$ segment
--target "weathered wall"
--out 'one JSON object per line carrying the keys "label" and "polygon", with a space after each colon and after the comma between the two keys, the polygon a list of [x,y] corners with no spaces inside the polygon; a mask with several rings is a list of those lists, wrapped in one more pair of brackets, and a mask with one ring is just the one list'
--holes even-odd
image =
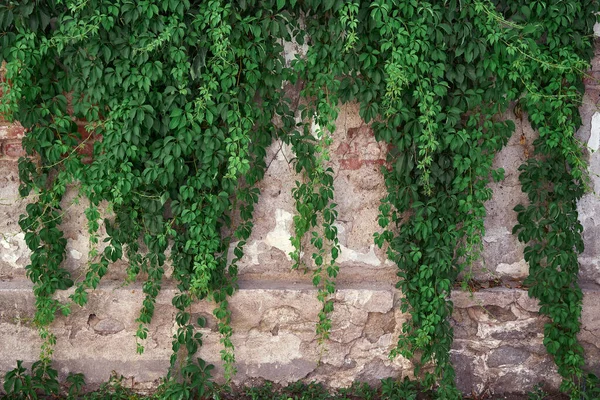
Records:
{"label": "weathered wall", "polygon": [[[300,379],[323,381],[334,387],[349,386],[354,379],[373,382],[388,376],[411,376],[412,370],[409,360],[388,358],[389,351],[395,344],[405,317],[397,308],[401,294],[394,287],[396,266],[386,261],[385,252],[373,245],[373,233],[378,231],[377,208],[385,190],[380,170],[387,149],[375,141],[370,128],[361,121],[355,104],[342,107],[331,150],[339,215],[338,226],[342,248],[331,339],[322,351],[316,343],[315,328],[319,306],[309,274],[291,270],[290,246],[294,208],[290,191],[297,177],[288,163],[293,156],[285,146],[275,142],[267,156],[268,172],[260,186],[262,194],[256,210],[254,231],[246,247],[246,255],[240,264],[240,289],[231,301],[238,373],[234,380],[238,384],[261,378],[287,383]],[[517,168],[529,156],[535,135],[527,121],[508,115],[517,125],[509,144],[496,157],[495,166],[506,169],[506,180],[492,185],[494,197],[487,205],[485,252],[482,262],[471,271],[483,288],[473,293],[453,292],[455,339],[453,353],[460,386],[465,391],[525,392],[543,380],[555,388],[561,382],[542,344],[544,319],[537,315],[537,304],[518,285],[528,273],[522,246],[510,232],[517,219],[512,207],[527,200],[520,190]],[[129,378],[132,385],[140,388],[154,386],[167,371],[175,313],[170,301],[175,289],[167,281],[158,301],[144,355],[135,354],[135,320],[143,298],[140,284],[122,287],[123,263],[116,263],[83,309],[75,306],[72,316],[58,319],[52,327],[58,338],[54,359],[61,373],[84,372],[91,383],[106,381],[113,370]],[[30,363],[38,358],[40,339],[31,324],[34,299],[25,272],[29,254],[17,222],[28,199],[19,199],[17,164],[23,132],[21,126],[0,121],[0,375],[14,367],[16,358]],[[580,218],[583,224],[586,249],[581,258],[581,279],[585,295],[581,339],[587,351],[587,365],[600,373],[600,293],[597,286],[600,282],[600,202],[593,192],[580,201]],[[64,228],[68,242],[66,265],[77,277],[87,262],[88,244],[82,205],[73,204],[74,189],[65,203]],[[597,109],[600,87],[595,79],[587,79],[585,100],[581,110],[584,122],[578,136],[595,151],[600,146],[600,113]],[[194,304],[193,313],[208,317],[201,357],[218,365],[220,346],[210,303]],[[595,189],[600,187],[600,154],[590,151],[590,163]],[[600,55],[595,58],[590,76],[600,77]],[[486,288],[490,281],[502,282],[501,286]]]}

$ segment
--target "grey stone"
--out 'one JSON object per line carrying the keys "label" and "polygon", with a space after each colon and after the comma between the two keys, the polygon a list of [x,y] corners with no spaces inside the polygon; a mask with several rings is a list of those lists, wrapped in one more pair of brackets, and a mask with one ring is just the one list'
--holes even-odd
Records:
{"label": "grey stone", "polygon": [[494,332],[491,334],[492,338],[503,341],[506,340],[519,340],[530,339],[534,338],[537,334],[535,331],[515,330],[510,331]]}
{"label": "grey stone", "polygon": [[93,328],[95,332],[101,335],[109,335],[117,333],[121,331],[125,328],[123,324],[119,321],[111,318],[109,318],[98,321]]}
{"label": "grey stone", "polygon": [[513,321],[517,319],[517,316],[509,309],[492,305],[488,306],[484,306],[482,307],[488,315],[492,320],[496,320],[500,322]]}
{"label": "grey stone", "polygon": [[395,368],[389,365],[385,365],[383,362],[378,360],[368,365],[368,368],[365,368],[362,373],[357,376],[357,381],[362,382],[366,382],[372,385],[378,385],[382,379],[392,376],[396,373]]}
{"label": "grey stone", "polygon": [[520,348],[509,346],[501,346],[490,354],[487,360],[487,365],[490,367],[498,367],[504,365],[519,365],[526,361],[529,358],[530,354],[529,352]]}
{"label": "grey stone", "polygon": [[454,329],[454,335],[455,339],[461,339],[473,337],[477,334],[477,322],[472,320],[469,316],[468,309],[464,309],[456,308],[453,313],[452,317],[450,321],[452,326]]}
{"label": "grey stone", "polygon": [[305,360],[297,360],[292,363],[258,363],[243,364],[238,366],[238,369],[242,370],[242,373],[248,377],[256,378],[260,378],[286,384],[294,382],[303,379],[317,367],[317,362]]}
{"label": "grey stone", "polygon": [[384,314],[382,313],[369,313],[363,333],[364,336],[372,343],[377,342],[382,335],[392,333],[394,332],[396,326],[396,322],[392,311]]}
{"label": "grey stone", "polygon": [[458,388],[463,392],[468,393],[472,391],[474,387],[475,380],[473,364],[473,361],[472,357],[454,352],[451,352],[451,361],[454,367],[456,375],[456,383]]}
{"label": "grey stone", "polygon": [[596,344],[585,342],[581,343],[585,353],[585,365],[587,370],[592,373],[596,375],[600,375],[600,350]]}
{"label": "grey stone", "polygon": [[491,386],[495,388],[513,388],[508,390],[504,389],[504,392],[520,393],[524,394],[532,390],[536,384],[541,384],[551,391],[555,391],[562,381],[561,377],[557,374],[555,363],[546,357],[536,362],[520,366],[520,368],[514,368],[490,369],[488,378]]}

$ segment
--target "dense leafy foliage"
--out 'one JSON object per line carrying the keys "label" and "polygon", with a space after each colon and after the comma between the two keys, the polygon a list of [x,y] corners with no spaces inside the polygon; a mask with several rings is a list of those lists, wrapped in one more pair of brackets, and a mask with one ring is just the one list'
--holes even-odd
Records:
{"label": "dense leafy foliage", "polygon": [[[527,91],[518,103],[529,115],[532,126],[539,131],[540,137],[534,143],[536,154],[520,167],[522,190],[528,194],[530,204],[517,206],[519,224],[512,230],[518,233],[519,240],[527,244],[524,255],[530,267],[530,273],[524,284],[530,285],[529,294],[540,301],[540,312],[550,318],[544,329],[544,344],[557,363],[559,372],[565,379],[561,388],[576,398],[587,398],[585,391],[587,377],[582,370],[584,362],[583,349],[575,337],[580,329],[582,294],[577,282],[579,268],[577,257],[583,250],[582,227],[578,220],[577,203],[586,190],[587,178],[580,147],[572,135],[581,124],[578,110],[582,88],[581,76],[591,55],[592,50],[584,38],[589,32],[589,26],[595,21],[593,4],[557,4],[553,7],[533,7],[528,20],[540,28],[532,32],[532,39],[537,43],[538,53],[519,64],[516,69]],[[558,12],[561,17],[555,19],[550,16]],[[515,13],[507,7],[506,12]]]}
{"label": "dense leafy foliage", "polygon": [[[2,85],[1,114],[19,121],[28,129],[23,145],[31,157],[20,160],[21,195],[37,194],[20,223],[33,254],[27,272],[34,284],[37,310],[35,320],[46,340],[41,361],[49,363],[55,338],[47,328],[59,311],[68,315],[71,305],[54,299],[56,291],[76,286],[70,301],[81,306],[87,302],[87,290],[96,288],[112,262],[127,257],[129,280],[143,279],[144,300],[139,318],[138,348],[141,352],[169,257],[179,292],[172,300],[177,312],[169,381],[168,397],[176,398],[200,395],[209,366],[194,356],[203,338],[196,328],[205,321],[191,321],[191,302],[208,298],[216,302],[227,377],[236,372],[227,299],[236,289],[237,265],[252,228],[252,214],[259,195],[256,185],[264,176],[266,148],[277,138],[295,151],[294,167],[301,177],[292,190],[298,213],[294,218],[293,266],[311,269],[322,307],[316,329],[321,343],[328,339],[340,248],[334,223],[337,216],[328,150],[340,102],[359,101],[361,118],[372,124],[377,139],[389,144],[388,167],[383,169],[389,194],[381,201],[379,223],[385,230],[374,239],[398,266],[399,286],[404,295],[401,308],[412,314],[393,354],[413,358],[426,386],[436,386],[439,399],[459,398],[449,357],[452,340],[450,292],[461,272],[480,257],[489,180],[503,178],[503,170],[492,170],[492,158],[511,136],[515,124],[503,118],[509,106],[516,104],[540,132],[535,154],[522,168],[521,182],[531,204],[517,208],[519,239],[528,244],[525,256],[531,267],[530,294],[540,299],[541,312],[549,316],[545,342],[565,379],[563,389],[577,397],[583,384],[583,351],[577,340],[582,294],[577,285],[577,255],[583,247],[575,204],[586,188],[585,164],[573,133],[580,124],[578,109],[583,89],[581,81],[593,52],[590,38],[599,2],[450,0],[440,1],[246,0],[235,2],[216,0],[7,0],[0,5],[0,56],[6,63],[6,80]],[[74,281],[63,267],[66,241],[59,228],[64,210],[61,201],[68,185],[76,182],[90,204],[86,212],[91,245],[88,268],[82,279]],[[308,44],[306,53],[286,62],[284,43]],[[99,246],[101,202],[111,204],[104,222],[108,239]],[[87,161],[79,151],[93,141],[93,158]],[[77,121],[87,121],[86,135],[77,130]],[[300,88],[300,99],[293,95],[292,87]],[[232,245],[234,260],[226,259]]]}
{"label": "dense leafy foliage", "polygon": [[[52,368],[48,363],[43,360],[35,362],[31,367],[31,374],[28,373],[26,368],[22,366],[22,361],[18,359],[16,368],[7,372],[4,381],[3,387],[6,393],[5,398],[10,400],[25,399],[37,399],[39,395],[44,396],[58,396],[61,390],[60,384],[58,380],[58,371]],[[70,373],[66,379],[66,387],[63,388],[67,399],[77,398],[85,383],[83,374],[80,373],[76,374]]]}
{"label": "dense leafy foliage", "polygon": [[[300,381],[292,383],[285,387],[281,387],[268,381],[259,386],[240,388],[233,390],[229,387],[217,385],[207,379],[198,379],[195,383],[203,388],[195,393],[197,400],[217,399],[232,400],[355,400],[361,399],[366,400],[415,400],[419,392],[418,384],[405,378],[403,382],[396,381],[391,378],[387,378],[382,381],[381,389],[372,388],[368,383],[355,382],[348,388],[341,388],[336,391],[328,390],[323,384],[314,382],[306,383]],[[47,368],[50,372],[44,380],[40,379],[39,367],[43,364],[39,362],[32,367],[33,374],[29,376],[21,361],[17,361],[17,368],[8,372],[5,385],[6,399],[37,399],[39,395],[51,395],[57,398],[95,400],[103,400],[109,398],[113,400],[155,400],[167,398],[181,398],[178,393],[173,393],[171,388],[160,388],[152,394],[146,395],[138,394],[132,389],[125,387],[126,382],[125,378],[113,372],[107,382],[102,383],[97,391],[81,394],[85,384],[85,377],[81,374],[70,374],[66,379],[66,383],[61,389],[57,377],[58,372],[51,368]],[[534,395],[538,393],[546,394],[540,389]],[[203,378],[211,378],[209,373]],[[543,395],[540,395],[534,399],[541,399]],[[431,398],[423,393],[427,398]]]}

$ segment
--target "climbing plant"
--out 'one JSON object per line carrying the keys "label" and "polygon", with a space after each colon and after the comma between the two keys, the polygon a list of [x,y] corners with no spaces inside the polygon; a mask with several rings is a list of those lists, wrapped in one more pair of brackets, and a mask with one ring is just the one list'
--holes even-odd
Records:
{"label": "climbing plant", "polygon": [[[577,257],[583,250],[582,227],[578,219],[577,202],[585,192],[589,183],[580,145],[573,135],[581,124],[578,110],[583,90],[582,76],[588,68],[587,61],[593,56],[593,49],[586,37],[595,21],[596,5],[589,2],[567,4],[559,3],[548,5],[534,3],[524,16],[536,29],[531,32],[531,40],[535,41],[538,51],[531,55],[524,46],[516,47],[519,57],[513,72],[525,89],[524,94],[519,100],[519,106],[528,113],[532,126],[538,130],[540,137],[534,141],[535,155],[520,167],[522,190],[528,195],[529,205],[520,205],[515,208],[519,223],[514,228],[520,241],[526,244],[525,257],[530,267],[530,273],[524,284],[529,285],[529,294],[540,301],[540,313],[550,317],[544,328],[544,343],[548,352],[553,355],[559,373],[564,378],[561,389],[575,398],[588,398],[585,391],[590,378],[583,373],[584,358],[583,349],[576,339],[579,329],[583,294],[577,282],[579,268]],[[512,3],[504,5],[505,15],[516,15],[520,13]]]}
{"label": "climbing plant", "polygon": [[[376,245],[387,246],[389,258],[397,264],[403,311],[411,315],[391,356],[403,355],[415,361],[417,375],[443,399],[459,398],[449,354],[453,339],[450,294],[463,270],[480,259],[490,179],[503,180],[504,170],[491,168],[494,155],[506,144],[515,127],[505,116],[510,106],[524,112],[541,136],[534,142],[535,153],[521,168],[521,184],[531,203],[515,208],[520,222],[514,229],[523,243],[531,273],[526,282],[531,296],[540,299],[541,313],[549,316],[544,342],[564,379],[562,390],[577,398],[584,386],[583,351],[577,340],[582,295],[577,283],[577,255],[583,248],[575,203],[586,190],[586,165],[574,134],[581,122],[578,112],[583,90],[582,80],[593,52],[591,37],[599,2],[468,0],[461,1],[243,0],[232,2],[219,0],[8,0],[0,4],[0,57],[5,63],[5,79],[1,84],[0,115],[21,122],[28,131],[22,143],[29,156],[20,160],[21,195],[33,197],[19,223],[32,254],[27,274],[34,284],[37,311],[34,319],[44,340],[42,361],[49,364],[55,339],[48,327],[60,311],[67,316],[74,305],[83,306],[115,260],[127,259],[128,281],[142,280],[145,297],[138,319],[138,351],[142,352],[168,261],[178,290],[172,301],[178,312],[166,396],[187,397],[200,393],[203,379],[189,379],[209,370],[195,355],[203,339],[197,329],[204,321],[191,321],[191,303],[205,298],[215,301],[227,378],[236,373],[228,299],[236,289],[237,266],[252,230],[252,214],[260,193],[256,185],[264,177],[266,150],[276,139],[292,147],[298,180],[292,192],[296,207],[291,257],[295,268],[310,269],[322,306],[316,328],[320,344],[327,345],[340,248],[335,225],[337,215],[329,150],[340,103],[359,101],[361,117],[373,127],[377,140],[388,144],[387,164],[382,170],[388,191],[380,206],[379,222],[384,232],[375,235]],[[66,188],[74,183],[88,202],[89,262],[81,279],[73,279],[63,265],[66,241],[60,229]],[[286,60],[285,45],[294,43],[307,49]],[[55,292],[75,286],[68,302],[57,301]],[[94,157],[86,158],[82,150],[92,146]],[[107,238],[99,244],[103,225]],[[77,128],[84,121],[86,133]]]}

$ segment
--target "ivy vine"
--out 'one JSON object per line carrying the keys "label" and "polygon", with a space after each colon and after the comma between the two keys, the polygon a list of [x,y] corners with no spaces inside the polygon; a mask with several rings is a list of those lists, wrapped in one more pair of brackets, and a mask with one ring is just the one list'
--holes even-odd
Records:
{"label": "ivy vine", "polygon": [[[579,331],[583,294],[577,282],[579,269],[577,257],[583,250],[582,227],[578,219],[577,202],[587,189],[589,182],[581,146],[573,135],[581,124],[579,109],[583,88],[582,76],[589,67],[588,62],[593,55],[593,48],[588,38],[596,19],[597,5],[592,2],[573,4],[556,3],[545,7],[543,3],[532,5],[528,21],[536,26],[531,39],[536,42],[538,51],[532,55],[517,47],[520,56],[514,70],[526,91],[518,103],[528,114],[533,127],[539,131],[540,137],[533,143],[536,154],[520,167],[522,190],[527,193],[530,204],[517,206],[518,222],[513,231],[518,234],[519,240],[527,245],[524,254],[530,268],[529,276],[524,283],[529,286],[529,294],[539,300],[541,314],[548,316],[550,321],[544,326],[544,344],[558,366],[558,372],[564,378],[561,389],[573,398],[589,398],[586,389],[595,377],[584,374],[584,351],[576,338]],[[515,7],[508,4],[505,13],[515,15]]]}
{"label": "ivy vine", "polygon": [[[291,146],[295,154],[294,167],[300,178],[292,190],[297,212],[292,239],[294,268],[310,269],[322,305],[316,329],[320,344],[327,344],[340,248],[335,225],[337,215],[329,150],[340,103],[359,101],[361,118],[372,125],[377,139],[388,144],[387,166],[382,170],[388,191],[380,206],[379,222],[384,232],[375,235],[375,244],[388,246],[388,257],[397,264],[403,311],[411,313],[392,355],[411,358],[423,383],[445,399],[460,398],[450,360],[452,303],[448,298],[462,271],[481,256],[486,201],[492,197],[488,182],[503,179],[504,170],[492,170],[492,159],[510,138],[515,125],[503,117],[510,106],[522,109],[541,136],[534,142],[535,153],[521,168],[521,184],[531,203],[517,207],[519,224],[515,228],[530,266],[529,293],[540,300],[540,312],[549,317],[544,342],[564,379],[562,389],[576,399],[584,395],[583,351],[576,339],[583,295],[577,284],[577,255],[584,249],[575,204],[587,188],[586,164],[574,135],[581,122],[578,112],[583,90],[582,79],[593,53],[592,32],[599,6],[597,1],[522,0],[366,1],[338,0],[140,0],[8,0],[0,4],[0,60],[6,63],[5,81],[1,83],[0,115],[20,121],[28,131],[22,143],[29,156],[20,160],[21,196],[36,195],[19,222],[32,255],[26,272],[34,284],[36,307],[35,321],[44,340],[41,361],[49,364],[55,339],[48,327],[59,312],[68,315],[73,304],[83,306],[113,262],[126,257],[128,280],[142,279],[145,298],[138,318],[138,352],[142,350],[169,259],[178,291],[172,301],[177,311],[167,397],[189,397],[202,390],[185,379],[208,368],[195,354],[202,343],[203,320],[191,321],[190,307],[195,300],[215,300],[227,379],[236,372],[228,299],[237,288],[237,266],[253,227],[252,214],[260,193],[256,185],[264,177],[266,149],[277,139]],[[63,266],[66,242],[60,229],[66,187],[75,183],[88,202],[89,262],[83,278],[74,280]],[[307,44],[307,51],[288,64],[284,54],[284,44]],[[54,293],[75,286],[69,302],[57,301]],[[301,99],[292,101],[288,90],[292,84],[301,87]],[[102,247],[99,242],[102,212],[107,236]],[[93,143],[93,159],[86,159],[80,150]],[[87,123],[85,136],[77,128],[81,120]],[[234,246],[234,260],[227,260],[229,247]],[[106,213],[99,205],[106,201],[111,207]]]}

